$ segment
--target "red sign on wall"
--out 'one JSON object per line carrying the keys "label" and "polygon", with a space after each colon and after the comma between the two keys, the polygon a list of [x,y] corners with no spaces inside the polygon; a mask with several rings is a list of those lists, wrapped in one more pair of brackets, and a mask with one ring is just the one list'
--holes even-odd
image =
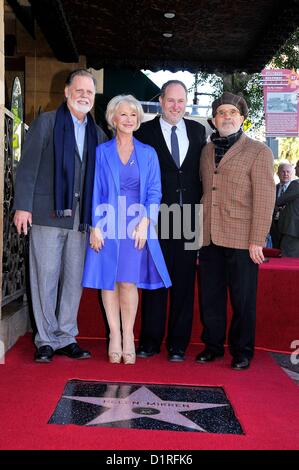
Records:
{"label": "red sign on wall", "polygon": [[299,82],[299,74],[293,70],[281,69],[264,69],[262,72],[264,96],[264,103],[266,127],[266,137],[295,137],[299,135],[298,112]]}

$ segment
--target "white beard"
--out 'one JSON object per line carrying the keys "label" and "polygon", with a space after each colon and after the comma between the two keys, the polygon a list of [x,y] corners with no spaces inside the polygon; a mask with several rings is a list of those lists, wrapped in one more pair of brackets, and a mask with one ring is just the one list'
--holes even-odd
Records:
{"label": "white beard", "polygon": [[68,98],[68,102],[75,111],[86,114],[92,109],[92,105],[84,104],[86,105],[80,104],[70,98]]}
{"label": "white beard", "polygon": [[241,126],[236,126],[230,125],[232,126],[225,125],[220,129],[218,129],[219,135],[223,137],[226,137],[235,133],[239,130]]}

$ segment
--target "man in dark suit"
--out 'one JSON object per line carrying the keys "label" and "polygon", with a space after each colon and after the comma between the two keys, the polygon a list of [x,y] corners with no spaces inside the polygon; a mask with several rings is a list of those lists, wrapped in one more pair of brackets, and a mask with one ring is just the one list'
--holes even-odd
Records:
{"label": "man in dark suit", "polygon": [[[289,257],[299,257],[299,180],[297,179],[290,183],[287,189],[278,199],[276,203],[278,207],[284,207],[280,214],[278,222],[278,228],[282,238],[280,245],[282,252],[282,256]],[[295,173],[298,178],[299,176],[299,161],[296,162]]]}
{"label": "man in dark suit", "polygon": [[[169,222],[169,233],[163,233],[163,225],[167,216],[161,209],[158,227],[159,237],[163,253],[172,283],[170,290],[170,306],[167,337],[167,347],[170,361],[183,361],[186,348],[190,340],[193,314],[194,286],[197,250],[189,249],[186,245],[190,241],[183,226],[184,213],[187,218],[190,207],[189,218],[194,231],[196,213],[201,195],[201,188],[199,178],[199,162],[201,150],[205,142],[205,130],[204,126],[194,121],[183,118],[187,101],[187,88],[181,81],[171,80],[163,85],[161,91],[160,102],[162,109],[162,116],[144,123],[136,133],[137,139],[154,147],[158,155],[160,164],[162,187],[162,207],[167,209],[171,206],[176,204],[175,211],[176,215]],[[168,289],[163,289],[152,291],[143,290],[142,301],[142,316],[140,340],[136,356],[145,358],[159,353],[165,330],[167,310]]]}
{"label": "man in dark suit", "polygon": [[[293,168],[292,164],[288,163],[281,163],[278,167],[277,174],[279,178],[280,182],[276,186],[276,202],[281,195],[286,191],[288,187],[291,182],[293,174]],[[277,205],[274,210],[270,232],[272,243],[273,248],[280,248],[281,238],[281,234],[278,228],[278,222],[280,213],[280,209]]]}
{"label": "man in dark suit", "polygon": [[43,113],[33,122],[26,137],[21,159],[17,170],[14,205],[15,214],[14,221],[19,235],[23,231],[26,236],[29,225],[31,227],[29,256],[30,272],[30,285],[33,309],[37,330],[35,341],[37,349],[35,356],[36,362],[51,362],[54,353],[77,359],[90,358],[90,353],[81,349],[76,341],[77,329],[77,316],[82,290],[81,283],[85,249],[85,232],[91,221],[91,200],[94,174],[95,152],[97,144],[106,140],[105,134],[95,123],[89,112],[94,104],[96,82],[91,73],[84,69],[72,71],[66,82],[65,91],[66,101],[55,111]]}

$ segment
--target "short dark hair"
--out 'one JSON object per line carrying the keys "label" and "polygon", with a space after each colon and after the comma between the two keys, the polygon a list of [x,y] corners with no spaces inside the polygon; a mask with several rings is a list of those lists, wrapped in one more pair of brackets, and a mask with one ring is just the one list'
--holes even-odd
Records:
{"label": "short dark hair", "polygon": [[160,96],[163,98],[165,95],[167,87],[173,85],[179,85],[183,87],[186,93],[186,97],[188,94],[188,90],[186,86],[182,81],[178,80],[170,80],[168,81],[162,85],[161,90]]}
{"label": "short dark hair", "polygon": [[97,83],[96,78],[92,75],[93,74],[86,69],[82,68],[79,69],[73,70],[74,71],[70,72],[67,78],[65,83],[67,87],[68,86],[71,85],[73,81],[76,76],[86,76],[92,79],[95,87],[96,89]]}

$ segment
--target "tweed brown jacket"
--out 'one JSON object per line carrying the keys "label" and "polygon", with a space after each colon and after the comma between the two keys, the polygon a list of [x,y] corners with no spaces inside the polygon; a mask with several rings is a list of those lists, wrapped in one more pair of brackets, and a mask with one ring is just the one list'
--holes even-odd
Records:
{"label": "tweed brown jacket", "polygon": [[215,148],[213,143],[209,142],[203,149],[200,161],[200,170],[203,186],[203,196],[201,200],[203,207],[203,246],[209,245],[211,241],[217,245],[231,248],[248,249],[250,244],[255,244],[261,246],[265,246],[265,240],[270,228],[275,201],[275,191],[273,157],[271,150],[264,144],[242,134],[240,138],[225,154],[216,169],[215,162]]}

